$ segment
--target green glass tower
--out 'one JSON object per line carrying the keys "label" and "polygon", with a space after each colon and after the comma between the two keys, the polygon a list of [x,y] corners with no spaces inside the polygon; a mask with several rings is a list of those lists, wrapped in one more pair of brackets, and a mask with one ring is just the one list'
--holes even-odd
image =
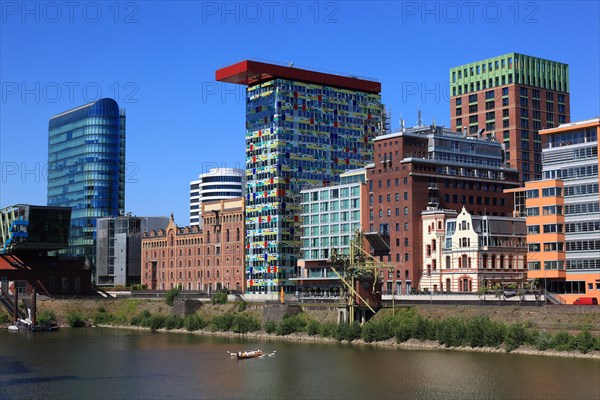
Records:
{"label": "green glass tower", "polygon": [[522,182],[541,178],[542,165],[541,152],[543,139],[539,134],[539,130],[551,128],[570,121],[569,70],[568,64],[520,54],[514,52],[455,67],[450,69],[451,113],[451,130],[461,131],[470,136],[491,136],[504,145],[506,165],[519,171]]}

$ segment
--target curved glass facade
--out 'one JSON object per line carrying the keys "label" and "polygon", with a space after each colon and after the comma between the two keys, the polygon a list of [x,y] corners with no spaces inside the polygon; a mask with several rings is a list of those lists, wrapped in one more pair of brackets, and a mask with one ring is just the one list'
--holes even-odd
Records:
{"label": "curved glass facade", "polygon": [[49,120],[48,183],[48,205],[71,207],[72,211],[69,254],[86,256],[91,265],[95,265],[96,218],[117,216],[124,211],[125,179],[125,113],[113,99],[105,98],[59,114]]}

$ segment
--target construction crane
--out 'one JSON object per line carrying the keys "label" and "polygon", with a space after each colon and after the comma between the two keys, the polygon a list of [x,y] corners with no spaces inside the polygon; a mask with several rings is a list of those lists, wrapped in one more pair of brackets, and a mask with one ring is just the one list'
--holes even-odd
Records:
{"label": "construction crane", "polygon": [[[335,275],[339,278],[342,283],[340,297],[342,305],[348,307],[350,313],[349,320],[354,322],[355,312],[355,307],[361,307],[366,306],[372,313],[376,312],[370,304],[356,290],[356,281],[362,282],[373,281],[371,293],[377,294],[378,270],[384,270],[393,271],[394,267],[393,265],[386,264],[380,261],[363,249],[363,233],[357,229],[353,238],[350,243],[349,255],[339,254],[337,250],[333,249],[329,260],[330,268]],[[395,313],[394,297],[392,297],[392,303],[393,313]]]}

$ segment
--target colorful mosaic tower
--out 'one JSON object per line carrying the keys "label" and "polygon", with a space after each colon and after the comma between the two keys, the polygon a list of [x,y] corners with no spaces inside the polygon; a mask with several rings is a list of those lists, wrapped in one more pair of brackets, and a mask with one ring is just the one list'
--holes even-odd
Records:
{"label": "colorful mosaic tower", "polygon": [[217,71],[215,76],[218,81],[247,85],[246,112],[246,236],[247,240],[246,265],[247,291],[251,293],[270,293],[283,289],[288,292],[294,290],[294,284],[288,280],[298,274],[297,262],[300,248],[300,189],[339,183],[339,174],[347,170],[363,167],[373,159],[373,138],[378,135],[382,122],[381,86],[378,82],[250,61],[244,61]]}

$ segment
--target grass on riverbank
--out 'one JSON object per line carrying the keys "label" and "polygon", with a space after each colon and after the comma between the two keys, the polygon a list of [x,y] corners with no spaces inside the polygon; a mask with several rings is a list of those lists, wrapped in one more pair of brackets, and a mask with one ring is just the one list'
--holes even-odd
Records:
{"label": "grass on riverbank", "polygon": [[[189,331],[206,330],[214,332],[232,332],[242,334],[261,331],[281,336],[304,332],[308,335],[350,342],[361,339],[365,342],[372,343],[394,340],[399,344],[412,339],[423,341],[434,341],[446,347],[460,347],[469,346],[475,348],[503,348],[506,352],[510,352],[522,346],[529,346],[538,350],[577,351],[585,354],[592,351],[600,351],[600,337],[594,337],[586,329],[575,335],[562,331],[555,334],[544,332],[520,322],[508,324],[491,320],[488,316],[456,317],[442,318],[437,320],[421,316],[414,308],[404,308],[391,315],[369,321],[362,325],[357,322],[350,324],[337,324],[329,322],[319,322],[302,313],[284,318],[281,322],[267,321],[263,323],[254,315],[243,312],[237,312],[213,316],[208,318],[195,314],[184,317],[169,314],[153,313],[146,310],[132,316],[127,322],[134,326],[146,327],[153,331],[163,328],[167,330],[184,328]],[[94,324],[121,325],[125,321],[99,309],[93,316]]]}

